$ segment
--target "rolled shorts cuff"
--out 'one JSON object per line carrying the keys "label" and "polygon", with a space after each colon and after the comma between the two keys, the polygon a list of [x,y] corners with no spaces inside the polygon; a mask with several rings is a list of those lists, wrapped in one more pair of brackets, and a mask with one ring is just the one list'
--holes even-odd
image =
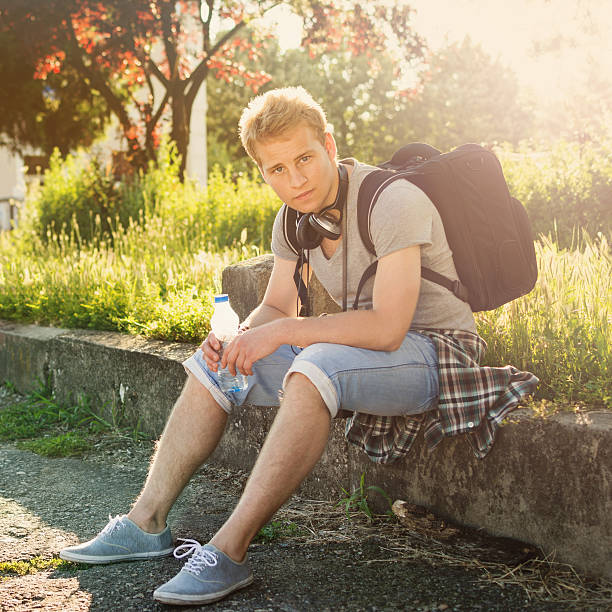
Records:
{"label": "rolled shorts cuff", "polygon": [[297,372],[302,374],[308,378],[319,392],[331,415],[331,418],[335,418],[339,410],[340,402],[336,390],[329,377],[324,371],[311,362],[303,360],[297,360],[292,364],[284,378],[282,387],[284,392],[289,377],[292,373]]}
{"label": "rolled shorts cuff", "polygon": [[231,401],[226,397],[209,375],[207,370],[202,367],[195,354],[181,363],[187,372],[193,374],[200,383],[210,392],[212,396],[226,413],[231,414],[233,406]]}

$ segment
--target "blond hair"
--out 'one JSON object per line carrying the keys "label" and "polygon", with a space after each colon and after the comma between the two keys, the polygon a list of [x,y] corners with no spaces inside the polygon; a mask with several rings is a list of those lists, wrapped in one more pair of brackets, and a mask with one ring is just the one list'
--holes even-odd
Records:
{"label": "blond hair", "polygon": [[302,123],[314,129],[317,138],[324,144],[326,135],[329,129],[325,113],[321,107],[303,87],[299,86],[271,90],[252,99],[248,105],[243,111],[239,123],[239,133],[244,149],[258,165],[262,165],[256,154],[255,146],[258,141],[269,138],[275,138]]}

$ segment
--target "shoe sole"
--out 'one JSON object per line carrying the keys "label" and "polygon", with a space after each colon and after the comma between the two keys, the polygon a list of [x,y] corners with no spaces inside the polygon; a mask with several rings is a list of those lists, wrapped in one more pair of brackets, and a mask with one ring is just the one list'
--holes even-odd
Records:
{"label": "shoe sole", "polygon": [[201,595],[191,595],[176,593],[157,593],[156,590],[153,594],[154,599],[162,603],[174,605],[198,605],[212,603],[224,598],[233,592],[249,585],[254,581],[252,575],[246,579],[234,585],[230,588],[222,591],[203,596]]}
{"label": "shoe sole", "polygon": [[172,554],[174,548],[170,548],[161,551],[141,553],[135,553],[128,555],[119,555],[100,557],[101,556],[83,555],[66,551],[60,551],[59,556],[63,560],[80,563],[89,564],[106,564],[127,561],[132,561],[143,560],[168,556]]}

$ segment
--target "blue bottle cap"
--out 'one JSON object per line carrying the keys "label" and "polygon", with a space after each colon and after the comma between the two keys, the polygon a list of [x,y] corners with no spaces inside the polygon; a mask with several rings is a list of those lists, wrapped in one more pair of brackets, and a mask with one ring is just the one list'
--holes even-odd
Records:
{"label": "blue bottle cap", "polygon": [[215,304],[224,302],[228,302],[229,300],[228,294],[219,294],[221,295],[216,295],[214,298],[214,302]]}

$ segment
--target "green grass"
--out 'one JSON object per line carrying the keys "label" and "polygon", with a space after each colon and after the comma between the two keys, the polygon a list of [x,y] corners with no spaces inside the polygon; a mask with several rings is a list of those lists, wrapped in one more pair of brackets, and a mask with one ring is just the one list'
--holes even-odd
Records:
{"label": "green grass", "polygon": [[36,557],[26,560],[15,560],[0,562],[0,579],[15,576],[22,576],[48,570],[69,571],[87,568],[82,564],[77,564],[57,558],[45,559],[41,557]]}
{"label": "green grass", "polygon": [[[221,272],[227,265],[260,254],[260,247],[248,241],[248,229],[244,226],[233,246],[220,247],[203,239],[206,216],[179,217],[154,215],[144,216],[137,222],[132,222],[126,227],[117,222],[108,235],[99,224],[89,242],[81,240],[76,222],[69,228],[55,236],[50,233],[46,238],[27,228],[11,233],[0,234],[0,318],[71,328],[88,328],[136,333],[149,337],[196,343],[208,334],[214,294],[221,292]],[[229,219],[218,224],[224,226],[230,223]]]}
{"label": "green grass", "polygon": [[74,404],[69,406],[56,402],[48,388],[41,386],[40,389],[27,396],[24,401],[6,407],[0,410],[0,440],[17,440],[33,438],[42,434],[63,430],[84,430],[94,433],[108,429],[110,425],[93,412],[85,398]]}
{"label": "green grass", "polygon": [[280,539],[292,537],[302,534],[304,530],[300,526],[293,522],[289,521],[282,521],[276,520],[268,523],[261,528],[254,540],[256,542],[263,542],[268,543]]}
{"label": "green grass", "polygon": [[[372,521],[378,516],[384,516],[386,517],[393,516],[392,508],[392,501],[387,493],[380,487],[373,485],[366,486],[365,481],[365,472],[362,472],[360,479],[359,486],[350,492],[343,488],[342,489],[343,496],[336,506],[343,506],[345,511],[346,516],[350,519],[354,514],[360,514],[366,517],[368,521]],[[384,500],[388,508],[384,515],[376,515],[370,507],[373,494],[377,495]]]}
{"label": "green grass", "polygon": [[56,436],[46,437],[33,440],[19,442],[17,445],[19,449],[28,450],[45,457],[58,457],[79,456],[91,449],[91,442],[77,432],[67,432]]}
{"label": "green grass", "polygon": [[110,422],[97,414],[90,406],[87,398],[83,397],[75,404],[64,404],[56,401],[52,394],[47,388],[42,387],[37,391],[32,393],[23,400],[0,409],[0,440],[15,441],[19,448],[33,452],[43,456],[54,457],[80,456],[87,452],[103,436],[108,439],[115,438],[123,440],[128,439],[137,442],[145,437],[137,428],[122,427],[121,415],[113,410]]}
{"label": "green grass", "polygon": [[479,332],[488,344],[486,363],[490,365],[510,364],[535,373],[541,381],[537,396],[570,406],[578,404],[612,409],[612,259],[608,242],[603,235],[593,241],[585,236],[580,246],[573,249],[559,249],[554,241],[543,238],[536,246],[539,268],[539,278],[535,288],[530,294],[492,311],[478,314],[476,318]]}

